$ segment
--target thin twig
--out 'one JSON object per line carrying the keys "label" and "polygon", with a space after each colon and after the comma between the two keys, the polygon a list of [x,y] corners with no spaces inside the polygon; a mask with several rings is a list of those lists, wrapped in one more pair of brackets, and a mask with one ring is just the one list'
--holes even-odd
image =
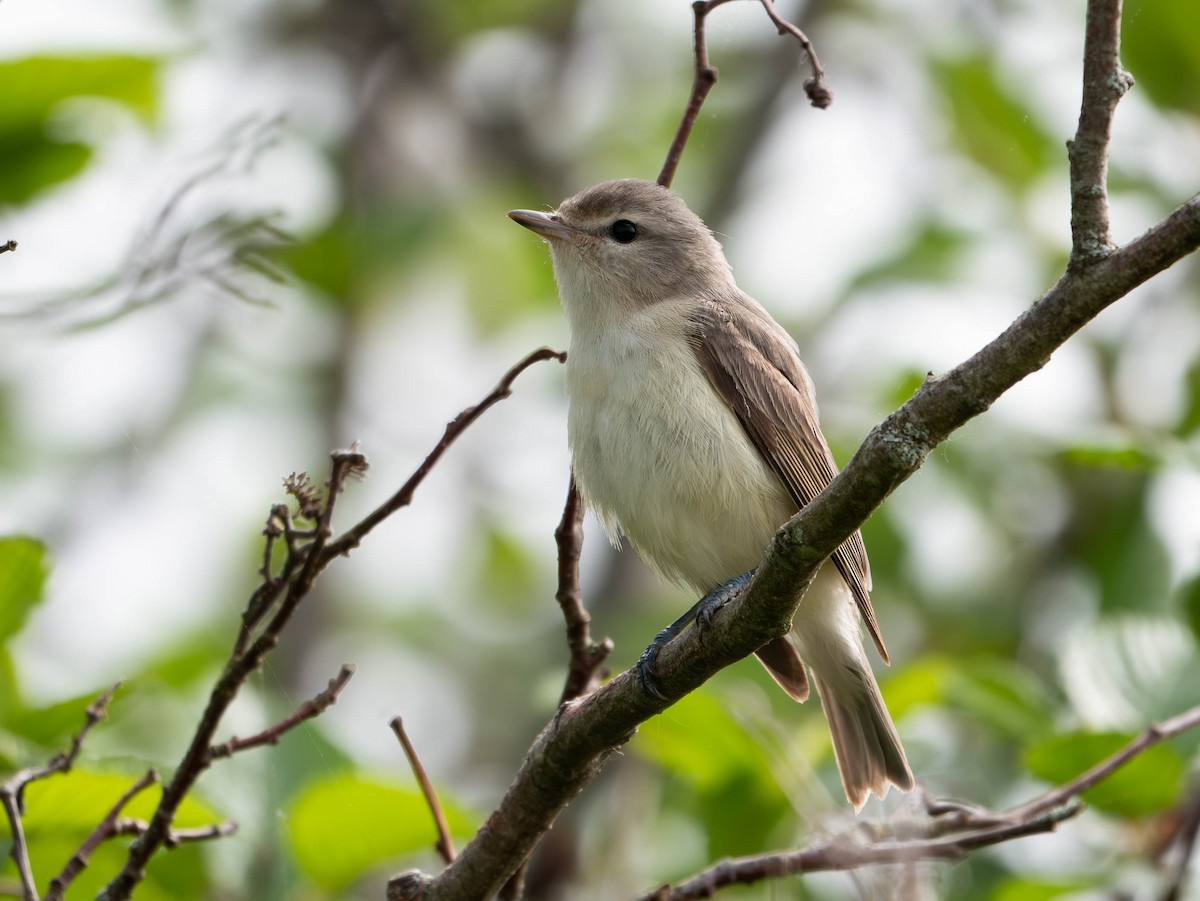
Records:
{"label": "thin twig", "polygon": [[[693,34],[694,66],[693,84],[680,123],[669,147],[666,159],[657,179],[658,184],[670,188],[684,150],[702,106],[719,77],[718,70],[709,63],[705,28],[708,14],[729,0],[695,0],[692,5],[694,20]],[[780,35],[791,35],[797,39],[811,63],[813,75],[803,83],[805,92],[814,108],[826,109],[833,101],[833,93],[824,80],[824,71],[811,42],[805,33],[778,13],[772,0],[759,0]]]}
{"label": "thin twig", "polygon": [[70,859],[59,874],[52,879],[45,901],[61,901],[68,886],[86,867],[90,860],[91,856],[99,845],[115,834],[116,823],[121,812],[135,796],[150,786],[158,782],[158,775],[154,770],[150,770],[122,795]]}
{"label": "thin twig", "polygon": [[777,12],[773,0],[760,0],[768,16],[776,27],[778,32],[782,36],[790,34],[797,40],[808,57],[813,71],[812,76],[804,82],[803,87],[813,107],[826,110],[832,103],[835,96],[824,80],[824,71],[813,45],[808,36],[794,24],[784,18]]}
{"label": "thin twig", "polygon": [[91,729],[107,715],[108,705],[122,683],[118,682],[86,707],[84,724],[74,737],[67,751],[56,753],[46,765],[19,770],[0,786],[0,803],[4,807],[10,826],[12,837],[10,853],[16,867],[22,888],[24,901],[38,901],[38,895],[30,861],[22,820],[24,809],[24,790],[30,783],[58,773],[66,773],[72,768]]}
{"label": "thin twig", "polygon": [[0,253],[11,252],[16,250],[18,246],[18,241],[10,239],[0,245]]}
{"label": "thin twig", "polygon": [[305,721],[317,717],[336,702],[340,694],[355,673],[355,666],[351,664],[344,664],[337,675],[330,680],[326,689],[298,706],[290,716],[267,729],[247,738],[235,737],[221,744],[212,746],[209,750],[209,761],[232,756],[236,753],[256,747],[277,744],[283,734]]}
{"label": "thin twig", "polygon": [[571,661],[560,704],[578,697],[590,690],[603,675],[600,668],[613,650],[613,641],[607,637],[598,643],[593,640],[590,631],[590,615],[582,601],[579,578],[579,563],[582,549],[584,506],[572,473],[561,520],[554,533],[558,552],[558,587],[555,598],[563,612]]}
{"label": "thin twig", "polygon": [[441,439],[413,474],[395,494],[355,526],[329,545],[322,557],[326,563],[335,556],[345,555],[359,545],[364,537],[381,522],[398,510],[410,504],[414,493],[453,442],[490,407],[511,395],[513,383],[520,374],[536,363],[552,359],[565,362],[567,353],[543,346],[532,352],[508,370],[494,389],[479,403],[466,408],[447,425]]}
{"label": "thin twig", "polygon": [[1081,794],[1106,778],[1126,763],[1147,749],[1167,739],[1200,725],[1200,705],[1159,724],[1152,724],[1140,735],[1120,750],[1091,768],[1072,781],[1010,812],[1009,816],[1018,818],[1027,815],[1039,813],[1047,809],[1059,806],[1070,798]]}
{"label": "thin twig", "polygon": [[400,742],[413,773],[418,782],[434,821],[438,834],[438,839],[435,846],[447,865],[451,864],[457,856],[449,828],[441,805],[434,788],[420,760],[415,748],[405,732],[401,716],[396,716],[390,722],[390,727]]}
{"label": "thin twig", "polygon": [[694,16],[694,75],[692,88],[684,113],[668,151],[666,159],[657,179],[659,185],[669,188],[699,112],[708,94],[718,79],[718,71],[710,65],[707,50],[705,23],[708,13],[728,0],[695,0],[692,5]]}
{"label": "thin twig", "polygon": [[[121,837],[137,837],[149,830],[149,823],[142,819],[123,817],[116,818],[102,822],[68,864],[60,875],[53,880],[44,901],[62,901],[64,891],[89,862],[90,856],[103,841]],[[170,850],[185,844],[191,844],[235,835],[239,831],[236,823],[228,821],[213,825],[170,830],[163,844]]]}

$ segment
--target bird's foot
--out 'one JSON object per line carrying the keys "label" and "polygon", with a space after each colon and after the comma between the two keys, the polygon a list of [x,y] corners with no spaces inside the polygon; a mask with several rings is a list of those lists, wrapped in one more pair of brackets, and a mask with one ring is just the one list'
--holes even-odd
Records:
{"label": "bird's foot", "polygon": [[710,624],[715,613],[744,591],[756,571],[752,570],[728,581],[702,598],[678,619],[659,632],[640,656],[636,664],[636,671],[644,692],[660,700],[669,700],[662,691],[655,670],[657,658],[662,649],[688,626],[694,624],[703,636],[703,632]]}
{"label": "bird's foot", "polygon": [[709,627],[715,614],[746,589],[755,574],[756,570],[752,569],[727,581],[700,600],[689,612],[694,614],[694,621],[702,641],[705,630]]}

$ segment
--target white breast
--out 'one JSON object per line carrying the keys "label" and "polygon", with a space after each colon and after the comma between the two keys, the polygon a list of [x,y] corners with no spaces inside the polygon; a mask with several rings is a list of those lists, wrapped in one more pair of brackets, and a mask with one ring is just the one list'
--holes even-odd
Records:
{"label": "white breast", "polygon": [[568,428],[576,476],[587,502],[597,511],[614,544],[624,532],[645,560],[666,576],[704,592],[757,565],[775,530],[796,510],[792,500],[745,435],[738,420],[712,388],[681,328],[686,303],[668,300],[642,311],[618,325],[610,322],[599,328],[574,329],[567,366],[570,401]]}

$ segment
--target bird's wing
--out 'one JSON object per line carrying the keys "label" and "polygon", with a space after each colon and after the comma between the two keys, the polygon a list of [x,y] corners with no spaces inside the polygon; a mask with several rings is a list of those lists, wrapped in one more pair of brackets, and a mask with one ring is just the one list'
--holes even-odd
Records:
{"label": "bird's wing", "polygon": [[[782,481],[800,509],[825,489],[838,470],[819,426],[813,390],[792,339],[755,301],[743,295],[735,305],[709,299],[698,306],[693,314],[692,344],[712,385],[736,415],[749,438]],[[865,624],[884,662],[889,660],[869,597],[871,575],[861,534],[857,531],[832,554],[833,561],[852,591]]]}

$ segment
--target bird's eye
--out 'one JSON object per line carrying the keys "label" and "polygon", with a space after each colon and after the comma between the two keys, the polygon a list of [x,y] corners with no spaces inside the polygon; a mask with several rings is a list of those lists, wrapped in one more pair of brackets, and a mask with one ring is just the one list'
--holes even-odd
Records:
{"label": "bird's eye", "polygon": [[618,243],[627,244],[635,240],[638,234],[637,226],[629,220],[622,219],[614,222],[610,228],[610,232],[612,236]]}

